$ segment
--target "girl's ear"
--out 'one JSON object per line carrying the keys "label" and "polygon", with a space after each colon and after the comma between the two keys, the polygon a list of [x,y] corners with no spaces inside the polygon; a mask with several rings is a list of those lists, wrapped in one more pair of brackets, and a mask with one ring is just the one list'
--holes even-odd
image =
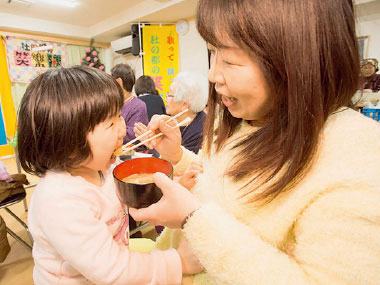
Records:
{"label": "girl's ear", "polygon": [[123,89],[123,82],[121,78],[117,78],[116,80]]}

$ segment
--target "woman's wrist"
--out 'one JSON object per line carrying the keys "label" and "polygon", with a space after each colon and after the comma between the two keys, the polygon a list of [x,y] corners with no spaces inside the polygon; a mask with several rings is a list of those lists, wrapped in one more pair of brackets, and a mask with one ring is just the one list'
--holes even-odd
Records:
{"label": "woman's wrist", "polygon": [[174,158],[172,163],[175,165],[180,161],[183,155],[183,151],[181,147],[180,147],[178,152],[176,152],[176,154]]}
{"label": "woman's wrist", "polygon": [[181,147],[179,147],[179,150],[174,153],[172,153],[174,154],[169,156],[167,155],[163,155],[160,157],[164,159],[167,160],[174,165],[175,165],[181,160],[183,155],[183,151]]}
{"label": "woman's wrist", "polygon": [[191,211],[184,219],[181,223],[181,229],[185,229],[184,228],[185,225],[188,221],[193,215],[197,210],[199,210],[200,207],[195,208],[197,209]]}

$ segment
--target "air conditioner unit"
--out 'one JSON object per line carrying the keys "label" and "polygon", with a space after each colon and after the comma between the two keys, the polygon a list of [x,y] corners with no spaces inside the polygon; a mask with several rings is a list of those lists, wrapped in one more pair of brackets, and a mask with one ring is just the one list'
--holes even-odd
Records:
{"label": "air conditioner unit", "polygon": [[132,51],[132,35],[128,35],[130,36],[127,36],[111,42],[111,46],[114,52],[115,51],[117,53],[124,54],[131,53]]}

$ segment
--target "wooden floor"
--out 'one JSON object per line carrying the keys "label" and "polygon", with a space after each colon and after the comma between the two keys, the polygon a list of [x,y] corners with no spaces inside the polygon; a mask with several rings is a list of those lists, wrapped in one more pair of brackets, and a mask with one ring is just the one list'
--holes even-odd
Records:
{"label": "wooden floor", "polygon": [[[0,285],[33,285],[33,280],[32,276],[34,263],[33,264],[32,252],[25,247],[8,234],[8,240],[11,246],[11,251],[3,263],[0,263]],[[11,216],[4,209],[0,209],[0,214],[3,218],[7,226],[18,235],[30,244],[30,241],[24,228]],[[27,213],[22,202],[20,202],[9,207],[14,213],[26,223],[27,223]],[[17,173],[17,166],[14,158],[2,159],[0,160],[6,165],[8,173],[13,174]],[[155,231],[154,227],[149,226],[142,230],[143,237],[155,240],[157,235]],[[40,178],[27,174],[28,179],[31,184],[36,184]],[[34,187],[26,189],[27,195],[26,199],[29,206],[30,198],[34,190]]]}

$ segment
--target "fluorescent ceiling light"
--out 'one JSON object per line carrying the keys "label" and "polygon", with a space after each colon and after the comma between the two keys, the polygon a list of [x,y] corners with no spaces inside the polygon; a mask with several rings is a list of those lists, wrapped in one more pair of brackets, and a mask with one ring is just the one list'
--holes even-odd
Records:
{"label": "fluorescent ceiling light", "polygon": [[32,4],[33,4],[33,2],[25,0],[8,0],[8,4],[10,4],[12,2],[16,2],[29,5]]}
{"label": "fluorescent ceiling light", "polygon": [[34,2],[38,2],[50,4],[55,5],[63,6],[73,8],[80,4],[79,3],[79,2],[71,0],[34,0]]}
{"label": "fluorescent ceiling light", "polygon": [[61,6],[73,8],[79,5],[79,2],[74,0],[8,0],[8,3],[11,3],[12,1],[21,3],[28,4],[42,3],[54,5],[59,6]]}

